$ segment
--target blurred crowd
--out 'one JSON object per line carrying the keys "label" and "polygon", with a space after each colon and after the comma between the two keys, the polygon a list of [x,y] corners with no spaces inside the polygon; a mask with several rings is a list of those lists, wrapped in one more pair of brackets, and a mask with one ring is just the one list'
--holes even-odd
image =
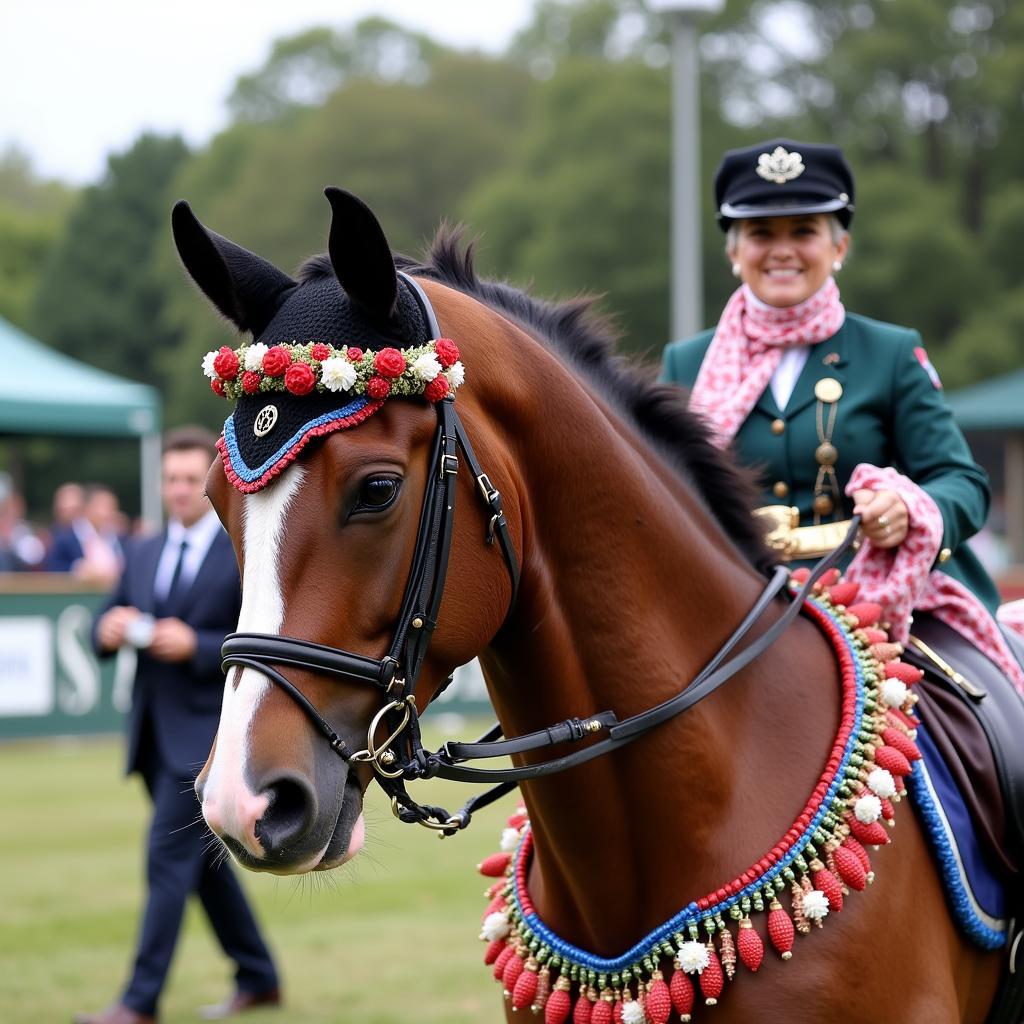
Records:
{"label": "blurred crowd", "polygon": [[69,573],[80,581],[107,588],[115,583],[123,567],[124,543],[133,530],[131,519],[121,510],[116,494],[106,485],[69,482],[60,485],[53,494],[51,520],[48,526],[33,525],[27,520],[25,501],[8,474],[0,472],[0,572],[48,571]]}

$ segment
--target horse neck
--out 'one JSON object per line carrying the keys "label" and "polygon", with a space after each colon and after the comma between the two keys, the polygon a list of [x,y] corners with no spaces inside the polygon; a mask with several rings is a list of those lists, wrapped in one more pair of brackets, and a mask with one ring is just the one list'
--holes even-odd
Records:
{"label": "horse neck", "polygon": [[[661,460],[609,404],[579,384],[563,367],[558,401],[507,426],[522,475],[517,485],[523,517],[523,583],[514,615],[483,659],[496,709],[507,735],[518,735],[570,717],[611,709],[621,719],[654,706],[681,690],[722,644],[754,602],[765,582],[743,560],[694,491]],[[781,740],[797,746],[801,736],[790,715],[779,713],[785,699],[778,683],[800,674],[793,645],[778,645],[717,695],[624,749],[566,773],[523,785],[536,839],[531,885],[538,910],[561,932],[597,952],[614,954],[694,898],[721,884],[731,863],[737,875],[780,838],[771,831],[789,812],[795,794],[769,797],[763,828],[745,796],[757,792]],[[835,669],[814,630],[802,623],[796,630],[819,674]],[[830,734],[824,726],[820,753],[793,752],[797,778],[810,789]],[[550,389],[555,368],[546,364],[540,386]],[[723,827],[736,839],[736,851],[721,839]]]}

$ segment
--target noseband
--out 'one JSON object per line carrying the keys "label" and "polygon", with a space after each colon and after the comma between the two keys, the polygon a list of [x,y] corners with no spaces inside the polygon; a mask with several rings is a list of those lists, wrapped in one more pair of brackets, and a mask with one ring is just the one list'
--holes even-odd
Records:
{"label": "noseband", "polygon": [[[795,600],[760,638],[729,659],[730,654],[784,587],[790,572],[778,566],[748,615],[700,673],[677,695],[652,708],[621,721],[609,710],[584,719],[572,718],[533,733],[506,740],[497,724],[475,743],[448,742],[435,752],[422,746],[416,689],[443,595],[454,527],[456,488],[460,452],[477,484],[476,490],[489,516],[484,543],[498,543],[511,580],[510,614],[515,606],[521,572],[504,513],[501,496],[480,466],[450,396],[435,403],[438,418],[411,566],[392,641],[384,658],[377,659],[300,639],[261,633],[232,633],[222,645],[222,668],[250,668],[264,675],[293,699],[344,762],[370,764],[381,787],[391,798],[393,811],[402,821],[419,823],[445,836],[468,826],[472,813],[514,788],[520,781],[545,776],[580,764],[630,743],[704,698],[761,654],[792,622],[815,582],[839,560],[855,539],[860,517],[855,518],[843,543],[817,565]],[[307,698],[278,668],[293,667],[379,688],[382,702],[369,727],[365,749],[353,751]],[[497,785],[469,801],[456,813],[414,801],[406,790],[405,781],[433,777]],[[520,754],[558,744],[575,743],[606,733],[600,740],[551,760],[502,770],[468,767],[467,761]],[[433,340],[442,336],[428,297],[412,278],[400,274],[419,304]],[[388,734],[382,742],[375,738],[381,730]]]}

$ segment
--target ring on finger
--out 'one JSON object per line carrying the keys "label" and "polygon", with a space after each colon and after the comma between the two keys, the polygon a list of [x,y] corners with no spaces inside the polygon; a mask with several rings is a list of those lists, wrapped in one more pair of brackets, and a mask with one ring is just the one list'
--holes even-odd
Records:
{"label": "ring on finger", "polygon": [[878,523],[883,529],[888,530],[890,524],[890,520],[886,514],[882,514],[878,519]]}

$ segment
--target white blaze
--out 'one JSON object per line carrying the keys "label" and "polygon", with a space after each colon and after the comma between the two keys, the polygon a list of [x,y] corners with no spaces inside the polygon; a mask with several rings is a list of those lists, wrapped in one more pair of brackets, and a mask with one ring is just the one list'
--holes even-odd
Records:
{"label": "white blaze", "polygon": [[[252,793],[245,780],[247,741],[253,718],[262,696],[272,684],[257,671],[245,667],[235,685],[236,670],[229,671],[226,682],[216,748],[204,788],[204,812],[217,828],[244,843],[256,856],[261,853],[254,836],[253,827],[266,808],[266,797]],[[288,507],[300,488],[305,474],[302,468],[293,466],[274,483],[259,492],[245,496],[243,509],[244,531],[243,597],[237,631],[279,634],[284,616],[284,606],[279,576],[278,557]]]}

